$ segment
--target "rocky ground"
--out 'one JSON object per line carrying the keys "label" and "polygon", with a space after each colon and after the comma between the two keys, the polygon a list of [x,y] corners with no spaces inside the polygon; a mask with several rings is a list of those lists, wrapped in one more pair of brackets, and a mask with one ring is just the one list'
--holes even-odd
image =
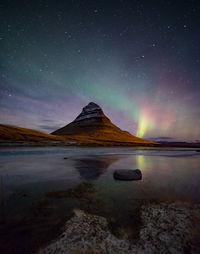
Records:
{"label": "rocky ground", "polygon": [[72,218],[66,222],[65,229],[63,233],[56,240],[46,247],[40,250],[37,254],[70,254],[81,253],[122,254],[132,253],[143,254],[170,253],[177,254],[188,253],[195,254],[200,253],[200,205],[193,205],[181,202],[170,203],[149,204],[141,206],[141,218],[142,222],[139,239],[130,242],[126,237],[120,239],[118,238],[110,232],[107,220],[103,217],[98,216],[86,213],[80,210],[75,210]]}

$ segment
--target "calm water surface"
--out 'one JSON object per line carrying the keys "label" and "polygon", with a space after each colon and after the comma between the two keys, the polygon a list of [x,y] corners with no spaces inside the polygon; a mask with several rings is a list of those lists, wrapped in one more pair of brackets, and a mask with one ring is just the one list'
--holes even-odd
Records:
{"label": "calm water surface", "polygon": [[[45,195],[46,192],[54,190],[65,190],[77,185],[82,182],[89,182],[93,185],[96,192],[103,201],[102,214],[111,215],[120,221],[128,221],[134,213],[134,207],[137,207],[138,202],[152,200],[183,200],[200,203],[200,153],[193,149],[176,149],[112,148],[79,148],[72,147],[68,148],[12,148],[0,150],[0,172],[1,216],[1,220],[9,221],[18,216],[24,216],[29,213],[32,208],[42,201],[46,202],[48,199]],[[51,199],[50,212],[51,216],[53,215],[58,218],[64,216],[70,210],[79,204],[68,199]],[[113,175],[114,170],[119,169],[134,169],[139,168],[142,172],[142,181],[123,182],[114,180]]]}
{"label": "calm water surface", "polygon": [[[192,149],[158,149],[112,148],[13,148],[0,150],[0,166],[1,188],[8,209],[7,214],[14,213],[28,205],[28,203],[41,198],[45,192],[51,190],[66,189],[87,180],[93,184],[98,192],[103,198],[117,202],[129,202],[129,200],[148,199],[162,199],[171,197],[185,199],[200,203],[200,153]],[[142,181],[124,182],[113,180],[113,171],[117,169],[135,169],[137,168],[141,169],[143,177]]]}

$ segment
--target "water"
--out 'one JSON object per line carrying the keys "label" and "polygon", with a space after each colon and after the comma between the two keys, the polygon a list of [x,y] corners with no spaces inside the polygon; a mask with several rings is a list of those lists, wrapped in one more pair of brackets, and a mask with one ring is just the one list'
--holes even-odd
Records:
{"label": "water", "polygon": [[[25,236],[17,231],[11,234],[14,225],[10,221],[18,222],[16,228],[23,227],[32,235],[38,222],[38,218],[42,218],[38,227],[44,223],[45,228],[48,219],[48,227],[52,227],[56,226],[49,220],[59,222],[75,207],[79,206],[86,209],[94,209],[94,211],[108,217],[113,217],[122,224],[128,224],[134,214],[135,209],[139,203],[155,200],[155,201],[166,200],[182,200],[196,203],[200,203],[200,154],[193,149],[139,148],[78,148],[74,147],[66,148],[55,148],[12,148],[0,150],[1,210],[1,221],[5,221],[2,228],[3,233],[7,232],[5,242],[10,242],[14,235],[17,242],[21,241],[24,242]],[[81,183],[82,182],[90,182],[94,187],[95,193],[101,198],[102,203],[89,207],[91,204],[83,204],[73,200],[64,198],[65,199],[49,198],[44,194],[53,190],[65,190]],[[135,169],[138,168],[142,171],[142,180],[127,182],[117,181],[113,179],[113,172],[117,169]],[[22,219],[27,218],[34,218],[29,225],[24,226]],[[35,239],[46,232],[40,231],[34,234]],[[33,242],[33,236],[29,239],[28,244],[36,248]],[[11,248],[10,252],[7,249],[6,253],[18,253]],[[28,253],[26,248],[21,253]],[[17,245],[15,240],[13,246]],[[45,217],[40,216],[44,213]]]}

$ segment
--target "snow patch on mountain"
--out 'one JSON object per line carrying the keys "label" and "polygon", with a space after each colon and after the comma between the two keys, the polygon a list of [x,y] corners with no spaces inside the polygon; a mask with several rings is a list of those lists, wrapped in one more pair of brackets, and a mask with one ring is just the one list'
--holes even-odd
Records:
{"label": "snow patch on mountain", "polygon": [[103,112],[99,105],[95,104],[97,103],[90,102],[87,106],[84,107],[82,111],[74,121],[74,122],[81,121],[86,119],[95,118],[97,117],[98,118],[102,117],[102,114]]}

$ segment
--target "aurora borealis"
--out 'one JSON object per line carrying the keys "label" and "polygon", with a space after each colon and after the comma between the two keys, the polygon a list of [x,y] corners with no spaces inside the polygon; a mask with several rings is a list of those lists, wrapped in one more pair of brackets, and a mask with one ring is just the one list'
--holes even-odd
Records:
{"label": "aurora borealis", "polygon": [[129,0],[101,1],[76,0],[56,1],[10,1],[6,0],[1,5],[3,11],[0,17],[1,34],[0,39],[1,50],[0,55],[1,62],[0,77],[0,123],[8,124],[50,132],[72,121],[80,112],[83,107],[91,101],[99,104],[113,123],[137,136],[146,138],[163,137],[169,137],[178,140],[200,140],[200,32],[200,4],[199,0],[177,1],[154,0],[142,1]]}

